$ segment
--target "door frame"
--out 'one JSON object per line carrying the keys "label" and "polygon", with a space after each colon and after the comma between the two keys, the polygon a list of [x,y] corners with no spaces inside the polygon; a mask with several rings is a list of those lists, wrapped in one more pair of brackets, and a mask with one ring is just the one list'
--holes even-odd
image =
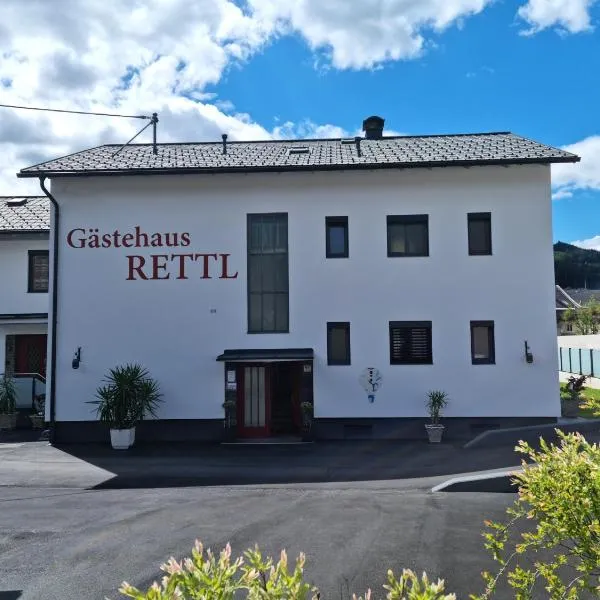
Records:
{"label": "door frame", "polygon": [[[237,382],[237,433],[240,438],[254,438],[269,437],[271,434],[270,428],[271,422],[271,373],[272,363],[266,362],[254,362],[242,363],[238,364],[236,376]],[[245,421],[245,370],[250,367],[264,367],[265,371],[264,377],[265,403],[265,423],[263,427],[247,427],[244,425]]]}

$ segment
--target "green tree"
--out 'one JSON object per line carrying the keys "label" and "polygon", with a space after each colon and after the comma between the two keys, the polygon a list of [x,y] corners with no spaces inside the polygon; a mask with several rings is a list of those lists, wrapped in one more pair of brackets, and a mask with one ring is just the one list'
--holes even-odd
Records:
{"label": "green tree", "polygon": [[[508,511],[509,520],[505,523],[487,522],[488,530],[485,534],[486,546],[501,567],[496,574],[483,573],[487,588],[482,596],[470,596],[476,600],[489,599],[496,590],[498,583],[504,576],[514,590],[516,600],[529,600],[541,588],[545,589],[550,600],[577,600],[583,592],[586,598],[600,595],[600,446],[588,443],[580,433],[565,434],[559,431],[560,444],[550,445],[541,440],[540,450],[534,450],[528,443],[520,442],[516,449],[534,464],[523,461],[523,472],[515,476],[519,486],[518,499]],[[516,529],[520,525],[531,525],[523,531]]]}
{"label": "green tree", "polygon": [[576,333],[580,335],[598,334],[600,331],[600,303],[596,300],[591,300],[578,309],[568,308],[563,318],[567,322],[572,322]]}

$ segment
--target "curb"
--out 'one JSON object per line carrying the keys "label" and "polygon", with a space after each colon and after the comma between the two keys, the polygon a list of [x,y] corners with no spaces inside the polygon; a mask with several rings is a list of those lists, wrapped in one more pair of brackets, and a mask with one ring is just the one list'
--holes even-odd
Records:
{"label": "curb", "polygon": [[522,467],[516,467],[511,469],[489,473],[461,476],[449,479],[435,486],[430,491],[435,492],[477,492],[510,493],[516,493],[517,489],[510,479],[517,473],[522,472]]}
{"label": "curb", "polygon": [[[540,437],[544,437],[548,441],[555,441],[557,437],[555,430],[560,430],[567,433],[577,432],[600,431],[600,419],[583,419],[579,421],[567,423],[555,423],[500,429],[493,429],[485,431],[478,435],[463,446],[466,449],[477,447],[489,447],[511,443],[515,445],[521,440],[533,443],[538,442]],[[545,432],[551,434],[548,436],[544,436]]]}

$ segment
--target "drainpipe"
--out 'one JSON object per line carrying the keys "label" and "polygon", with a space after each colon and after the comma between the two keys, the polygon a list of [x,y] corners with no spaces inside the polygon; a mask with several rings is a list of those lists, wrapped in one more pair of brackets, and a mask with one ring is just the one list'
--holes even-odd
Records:
{"label": "drainpipe", "polygon": [[40,187],[52,204],[54,208],[53,254],[52,297],[51,330],[50,369],[50,388],[49,392],[50,410],[50,423],[49,440],[52,445],[55,440],[55,430],[56,366],[57,332],[57,303],[58,259],[59,237],[59,220],[60,212],[59,205],[54,197],[51,193],[45,186],[45,177],[39,177]]}

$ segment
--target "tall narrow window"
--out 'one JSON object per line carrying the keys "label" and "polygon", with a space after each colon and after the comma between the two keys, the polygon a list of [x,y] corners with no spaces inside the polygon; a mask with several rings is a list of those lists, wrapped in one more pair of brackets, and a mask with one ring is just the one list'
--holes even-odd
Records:
{"label": "tall narrow window", "polygon": [[493,321],[471,321],[470,325],[471,333],[471,344],[472,364],[495,364],[495,358],[494,325]]}
{"label": "tall narrow window", "polygon": [[492,255],[491,224],[491,213],[468,213],[468,241],[469,255]]}
{"label": "tall narrow window", "polygon": [[46,250],[30,250],[28,254],[28,292],[35,293],[48,292],[49,280],[49,252]]}
{"label": "tall narrow window", "polygon": [[247,218],[248,262],[248,333],[287,333],[289,329],[289,287],[288,264],[288,213],[270,213],[268,214],[249,214]]}
{"label": "tall narrow window", "polygon": [[422,321],[420,322],[390,322],[389,326],[390,330],[390,364],[432,364],[432,326],[431,321]]}
{"label": "tall narrow window", "polygon": [[327,322],[327,357],[329,365],[351,365],[350,352],[350,322]]}
{"label": "tall narrow window", "polygon": [[348,227],[348,216],[342,216],[340,217],[326,217],[326,258],[347,258],[349,254]]}
{"label": "tall narrow window", "polygon": [[416,257],[429,255],[428,227],[428,215],[387,215],[387,253],[389,257]]}

